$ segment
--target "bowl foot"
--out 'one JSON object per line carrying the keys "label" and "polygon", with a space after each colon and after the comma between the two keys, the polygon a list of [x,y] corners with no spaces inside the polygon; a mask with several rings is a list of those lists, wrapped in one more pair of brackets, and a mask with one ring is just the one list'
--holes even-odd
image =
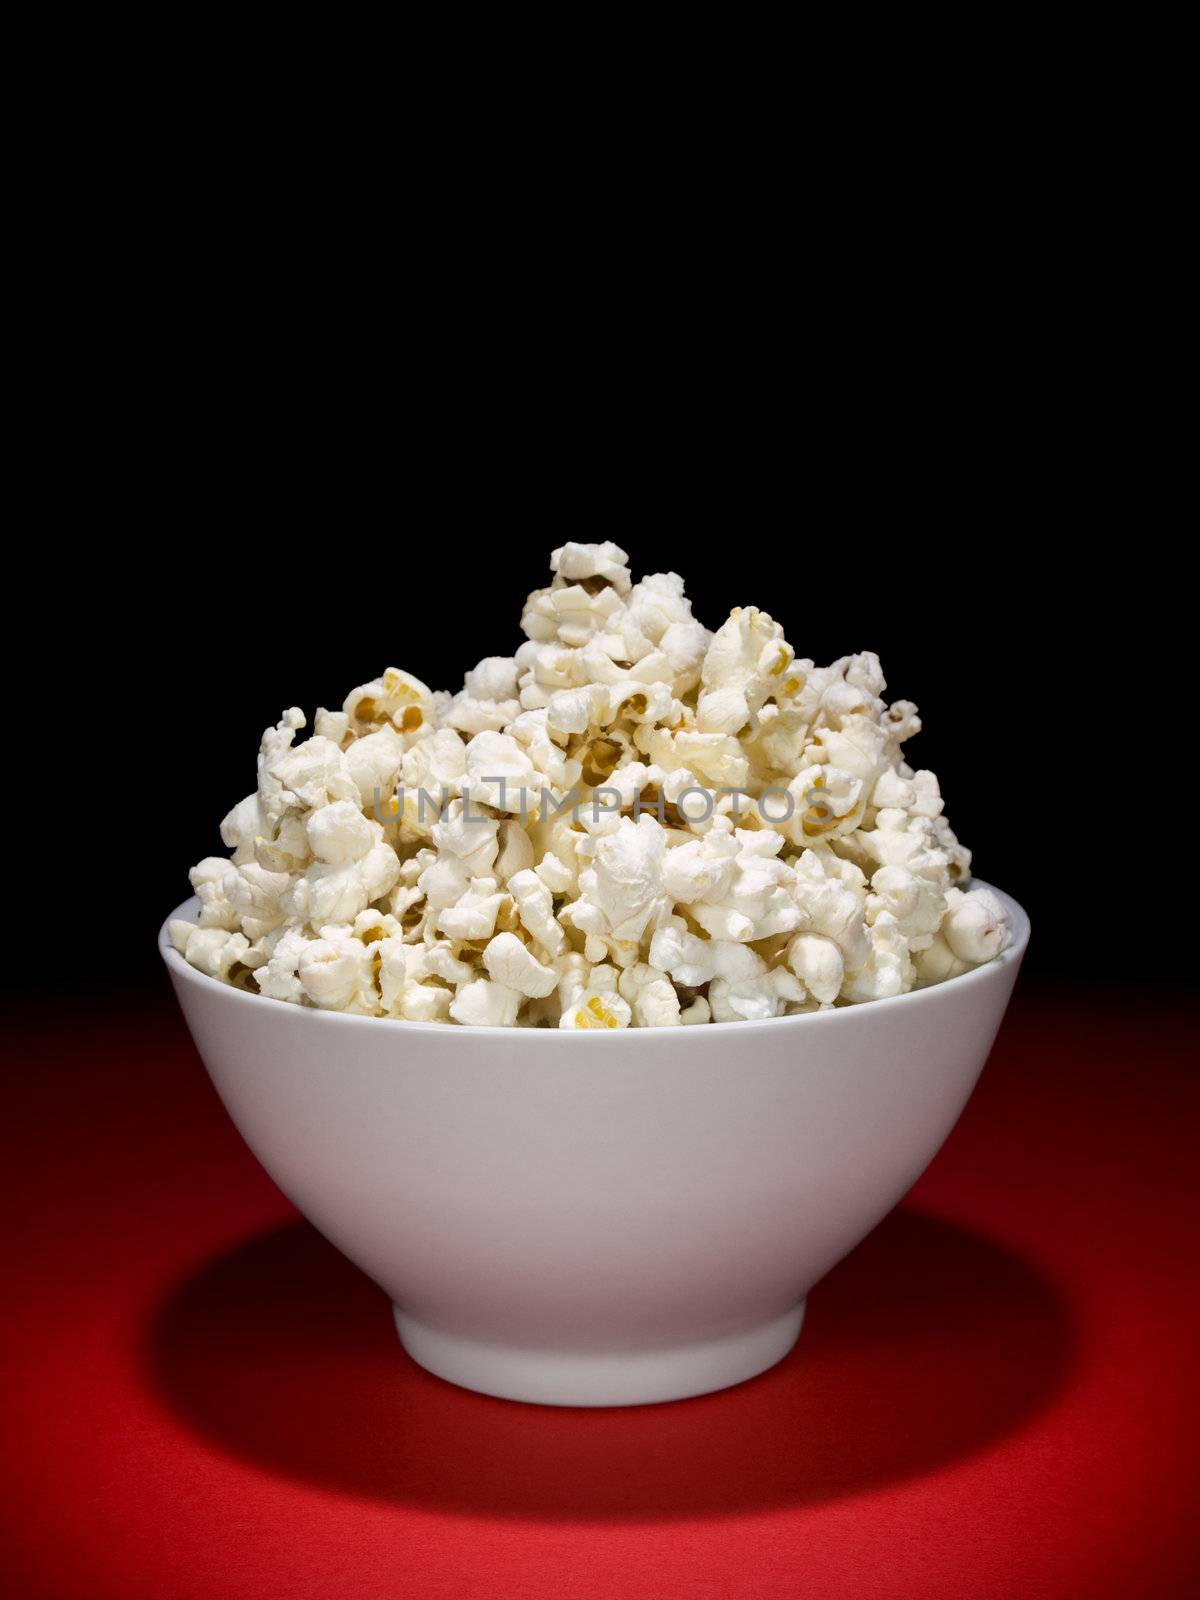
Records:
{"label": "bowl foot", "polygon": [[533,1403],[568,1406],[619,1406],[670,1401],[722,1389],[755,1376],[781,1360],[796,1342],[806,1309],[803,1301],[779,1317],[750,1329],[703,1343],[623,1353],[573,1353],[492,1345],[431,1328],[394,1306],[395,1325],[405,1349],[419,1365],[454,1384],[486,1394]]}

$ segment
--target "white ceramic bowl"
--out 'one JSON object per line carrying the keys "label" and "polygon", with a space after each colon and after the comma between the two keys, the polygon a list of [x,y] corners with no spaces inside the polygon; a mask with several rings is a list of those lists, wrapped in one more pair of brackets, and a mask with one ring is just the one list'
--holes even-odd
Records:
{"label": "white ceramic bowl", "polygon": [[[1015,940],[998,960],[942,984],[892,999],[772,1021],[667,1029],[579,1032],[428,1025],[315,1011],[255,996],[197,973],[160,937],[160,948],[195,1042],[226,1108],[258,1159],[295,1206],[390,1296],[403,1345],[424,1368],[465,1387],[524,1401],[593,1406],[665,1401],[718,1389],[751,1377],[783,1358],[799,1334],[808,1290],[886,1214],[926,1167],[959,1116],[991,1047],[1029,937],[1028,917],[1004,895]],[[195,918],[194,900],[172,914]]]}

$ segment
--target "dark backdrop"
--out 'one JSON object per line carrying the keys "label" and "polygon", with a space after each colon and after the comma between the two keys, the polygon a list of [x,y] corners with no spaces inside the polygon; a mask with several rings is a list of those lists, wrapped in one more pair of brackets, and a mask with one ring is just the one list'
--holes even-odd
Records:
{"label": "dark backdrop", "polygon": [[[950,493],[923,516],[895,512],[886,485],[805,527],[750,504],[738,513],[732,487],[705,505],[693,496],[673,532],[629,532],[619,507],[587,516],[544,511],[526,525],[459,532],[454,515],[426,515],[401,530],[350,502],[342,508],[294,489],[277,518],[258,526],[202,490],[178,530],[157,540],[104,541],[60,565],[54,579],[62,665],[40,693],[64,696],[47,754],[85,892],[83,913],[92,930],[77,960],[58,941],[35,967],[8,964],[8,983],[70,988],[153,976],[155,931],[164,914],[188,894],[187,866],[220,848],[218,821],[253,786],[258,735],[288,705],[337,707],[350,688],[392,664],[452,689],[481,655],[514,651],[523,595],[546,580],[549,549],[567,537],[613,537],[629,551],[635,573],[674,568],[684,575],[699,618],[716,627],[734,604],[759,604],[780,619],[798,654],[824,662],[854,649],[879,653],[891,696],[916,700],[925,723],[908,756],[938,773],[953,826],[974,853],[977,874],[1015,893],[1034,917],[1030,974],[1103,983],[1180,978],[1189,961],[1178,860],[1159,806],[1178,787],[1153,728],[1156,711],[1175,702],[1186,726],[1189,688],[1172,656],[1190,628],[1190,585],[1164,582],[1149,553],[1051,533],[1021,506],[1022,492],[992,493],[992,509],[969,509]],[[19,850],[15,868],[35,902],[66,912],[67,893],[32,849]]]}

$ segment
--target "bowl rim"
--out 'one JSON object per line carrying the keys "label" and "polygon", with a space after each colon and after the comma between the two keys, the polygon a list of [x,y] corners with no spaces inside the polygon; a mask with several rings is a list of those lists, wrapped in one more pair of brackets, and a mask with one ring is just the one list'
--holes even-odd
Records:
{"label": "bowl rim", "polygon": [[[168,924],[177,917],[194,920],[200,902],[193,895],[172,910],[158,931],[159,952],[173,978],[222,994],[229,1003],[256,1007],[286,1007],[288,1012],[308,1019],[311,1026],[368,1026],[377,1030],[383,1023],[399,1027],[407,1034],[433,1034],[444,1040],[449,1033],[467,1037],[543,1040],[531,1048],[550,1048],[544,1041],[571,1037],[592,1042],[575,1048],[613,1048],[619,1040],[653,1039],[669,1029],[578,1030],[528,1027],[506,1027],[417,1022],[402,1018],[368,1016],[296,1005],[232,986],[189,965],[169,941]],[[970,888],[987,888],[1001,900],[1010,914],[1013,936],[1009,946],[999,956],[955,977],[898,995],[822,1011],[770,1018],[714,1024],[724,1038],[727,1033],[795,1026],[844,1026],[848,1018],[864,1014],[880,1015],[882,1008],[930,1004],[939,993],[959,992],[963,986],[990,982],[999,971],[1019,965],[1028,944],[1031,928],[1029,915],[1011,895],[979,878],[970,879]]]}

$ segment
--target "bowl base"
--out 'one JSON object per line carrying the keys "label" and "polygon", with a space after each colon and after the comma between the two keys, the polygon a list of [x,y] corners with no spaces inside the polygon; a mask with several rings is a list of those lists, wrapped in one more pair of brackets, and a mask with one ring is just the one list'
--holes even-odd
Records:
{"label": "bowl base", "polygon": [[781,1360],[796,1342],[806,1310],[803,1301],[778,1318],[735,1334],[693,1345],[619,1353],[572,1353],[491,1345],[431,1328],[394,1306],[395,1325],[405,1349],[420,1366],[449,1382],[478,1392],[509,1399],[551,1405],[592,1407],[646,1404],[685,1398],[729,1387],[761,1373]]}

